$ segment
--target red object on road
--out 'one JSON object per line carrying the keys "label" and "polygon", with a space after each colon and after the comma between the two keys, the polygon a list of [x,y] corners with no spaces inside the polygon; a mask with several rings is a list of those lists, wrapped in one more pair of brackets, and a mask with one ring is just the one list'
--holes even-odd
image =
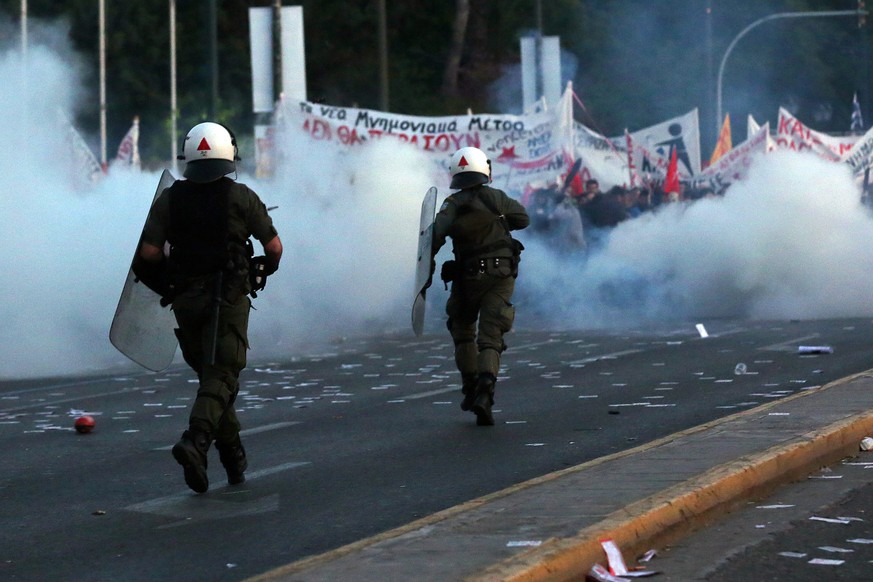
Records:
{"label": "red object on road", "polygon": [[76,432],[83,434],[92,432],[96,424],[94,417],[86,415],[87,416],[82,416],[76,419],[74,424]]}

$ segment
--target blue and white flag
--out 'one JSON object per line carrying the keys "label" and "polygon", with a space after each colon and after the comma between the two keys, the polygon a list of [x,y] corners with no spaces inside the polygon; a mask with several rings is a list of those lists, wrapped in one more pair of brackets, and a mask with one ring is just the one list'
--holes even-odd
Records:
{"label": "blue and white flag", "polygon": [[850,131],[863,131],[864,126],[859,102],[857,98],[857,93],[855,93],[853,99],[851,119]]}

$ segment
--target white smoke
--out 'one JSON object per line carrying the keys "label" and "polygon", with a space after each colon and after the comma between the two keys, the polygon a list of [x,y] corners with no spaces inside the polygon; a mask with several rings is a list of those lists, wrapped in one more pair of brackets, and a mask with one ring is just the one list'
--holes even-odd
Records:
{"label": "white smoke", "polygon": [[[768,156],[722,199],[671,207],[619,225],[601,247],[584,255],[558,256],[529,233],[520,233],[526,245],[516,299],[519,328],[591,327],[653,319],[733,315],[762,318],[868,315],[873,281],[873,222],[858,202],[859,194],[845,168],[805,156],[780,154]],[[128,363],[108,342],[108,328],[160,174],[112,169],[97,185],[83,191],[72,184],[73,157],[56,120],[57,109],[73,119],[77,103],[78,69],[57,52],[30,47],[26,76],[16,50],[0,56],[0,137],[8,149],[0,162],[5,187],[0,202],[2,320],[0,378],[82,373]],[[286,158],[274,179],[262,182],[241,176],[273,210],[271,214],[285,246],[284,262],[255,302],[250,331],[253,360],[275,355],[291,357],[336,337],[394,332],[411,336],[410,315],[420,204],[429,185],[446,186],[448,176],[434,177],[416,150],[383,139],[341,155],[290,135],[283,137]],[[429,293],[429,333],[446,334],[439,321],[445,294],[438,280]]]}
{"label": "white smoke", "polygon": [[[12,49],[0,58],[0,74],[5,81],[0,93],[0,136],[11,148],[0,162],[6,190],[0,201],[4,253],[0,259],[0,290],[4,299],[0,340],[5,349],[0,365],[0,378],[60,375],[99,370],[128,363],[109,343],[108,331],[136,244],[158,182],[160,172],[141,172],[113,167],[96,185],[83,189],[74,182],[75,162],[57,113],[73,119],[77,99],[73,89],[80,85],[73,66],[46,48],[30,47],[26,74],[18,51]],[[250,331],[253,358],[275,355],[291,356],[337,338],[409,328],[421,200],[434,178],[413,147],[377,141],[342,156],[289,138],[283,150],[291,152],[274,180],[258,181],[249,176],[238,177],[258,193],[267,206],[278,206],[270,213],[286,248],[281,268],[254,302]]]}
{"label": "white smoke", "polygon": [[263,294],[256,301],[256,309],[251,325],[252,342],[267,353],[287,354],[315,344],[344,337],[409,329],[421,203],[427,189],[434,183],[429,161],[416,148],[389,140],[370,142],[343,154],[295,132],[280,133],[280,149],[288,152],[274,180],[255,189],[279,206],[270,213],[283,241],[285,251],[280,270],[270,278]]}
{"label": "white smoke", "polygon": [[531,305],[532,318],[525,323],[583,327],[638,323],[642,321],[699,317],[812,318],[868,315],[873,312],[869,298],[873,289],[873,249],[868,242],[873,234],[873,218],[860,201],[860,190],[853,181],[847,167],[822,160],[811,154],[779,152],[758,158],[745,181],[732,185],[724,198],[705,199],[688,204],[673,204],[620,224],[588,258],[568,257],[552,260],[548,250],[540,248],[526,254],[518,299]]}

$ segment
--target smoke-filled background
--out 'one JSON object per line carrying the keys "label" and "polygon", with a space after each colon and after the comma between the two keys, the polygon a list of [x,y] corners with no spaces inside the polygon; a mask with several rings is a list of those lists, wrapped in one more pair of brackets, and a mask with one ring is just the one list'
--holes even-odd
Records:
{"label": "smoke-filled background", "polygon": [[[869,299],[873,294],[873,221],[859,202],[859,191],[845,167],[804,156],[776,153],[760,160],[744,183],[733,186],[724,198],[670,206],[620,225],[586,255],[560,256],[524,231],[519,235],[526,245],[517,289],[518,327],[525,329],[639,324],[702,317],[801,318],[870,315]],[[73,155],[57,120],[59,111],[70,119],[86,97],[77,93],[80,82],[72,51],[32,47],[25,66],[18,52],[10,49],[0,59],[0,136],[5,150],[0,158],[4,186],[0,201],[2,321],[0,379],[99,371],[128,363],[108,342],[109,326],[159,175],[112,168],[98,184],[82,188],[75,185]],[[284,136],[286,151],[296,152],[269,183],[241,176],[274,209],[271,214],[286,247],[282,265],[255,302],[250,333],[253,360],[302,354],[345,336],[389,333],[412,337],[409,323],[421,198],[435,180],[415,151],[385,140],[344,156],[294,144],[294,136]],[[437,280],[429,295],[428,333],[446,333],[439,320],[446,294]],[[437,184],[445,197],[448,176]]]}

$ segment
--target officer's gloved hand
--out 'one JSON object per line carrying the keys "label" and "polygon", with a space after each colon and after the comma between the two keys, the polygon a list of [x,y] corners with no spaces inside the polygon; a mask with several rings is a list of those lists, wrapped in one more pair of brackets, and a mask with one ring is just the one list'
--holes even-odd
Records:
{"label": "officer's gloved hand", "polygon": [[250,259],[249,275],[252,297],[257,297],[257,292],[264,289],[267,281],[267,261],[265,256],[257,256]]}

